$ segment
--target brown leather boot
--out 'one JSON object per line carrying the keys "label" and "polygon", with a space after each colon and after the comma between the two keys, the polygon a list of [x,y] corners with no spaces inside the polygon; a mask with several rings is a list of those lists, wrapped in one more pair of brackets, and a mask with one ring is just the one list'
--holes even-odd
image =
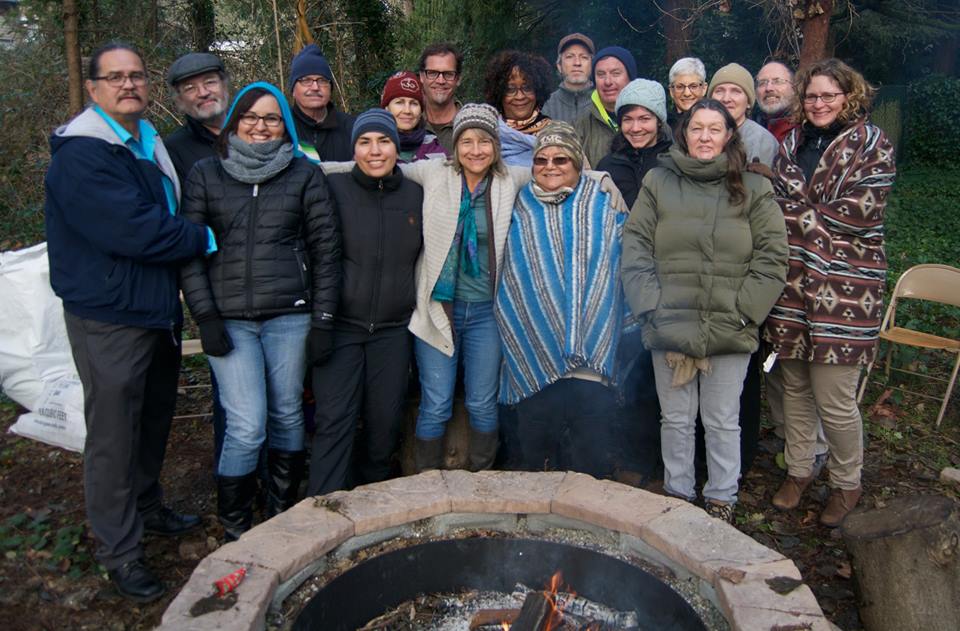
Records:
{"label": "brown leather boot", "polygon": [[839,526],[850,511],[857,505],[862,493],[862,486],[852,490],[846,490],[834,488],[820,517],[820,522],[824,525],[831,528]]}
{"label": "brown leather boot", "polygon": [[800,478],[788,475],[772,499],[773,506],[779,510],[784,511],[795,509],[798,506],[803,493],[813,480],[813,475],[804,478]]}

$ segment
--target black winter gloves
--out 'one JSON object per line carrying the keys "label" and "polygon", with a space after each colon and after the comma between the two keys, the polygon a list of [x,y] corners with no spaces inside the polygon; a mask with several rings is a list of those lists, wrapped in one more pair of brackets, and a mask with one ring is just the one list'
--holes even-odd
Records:
{"label": "black winter gloves", "polygon": [[307,353],[308,363],[313,366],[319,366],[325,363],[329,358],[333,350],[333,331],[331,327],[319,327],[315,326],[310,329],[307,340]]}
{"label": "black winter gloves", "polygon": [[222,319],[218,317],[214,317],[205,320],[197,322],[200,334],[202,348],[205,354],[209,356],[218,357],[226,355],[234,348],[232,342]]}

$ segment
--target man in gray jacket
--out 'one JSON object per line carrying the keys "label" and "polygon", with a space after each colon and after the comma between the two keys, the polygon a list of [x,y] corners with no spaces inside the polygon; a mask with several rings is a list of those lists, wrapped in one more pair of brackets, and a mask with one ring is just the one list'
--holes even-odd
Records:
{"label": "man in gray jacket", "polygon": [[552,93],[542,108],[542,113],[552,119],[565,121],[572,124],[590,106],[593,84],[590,79],[592,75],[592,58],[595,53],[595,48],[591,39],[580,33],[572,33],[562,38],[558,45],[557,69],[561,78],[561,83],[557,90]]}

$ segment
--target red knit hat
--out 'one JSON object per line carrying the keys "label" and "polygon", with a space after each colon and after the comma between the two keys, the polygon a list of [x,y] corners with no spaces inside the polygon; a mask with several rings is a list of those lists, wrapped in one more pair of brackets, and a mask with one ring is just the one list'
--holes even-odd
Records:
{"label": "red knit hat", "polygon": [[422,109],[424,105],[422,90],[422,86],[416,74],[409,71],[399,71],[391,76],[387,81],[383,90],[380,103],[381,107],[386,108],[390,101],[399,97],[406,97],[415,98],[420,104]]}

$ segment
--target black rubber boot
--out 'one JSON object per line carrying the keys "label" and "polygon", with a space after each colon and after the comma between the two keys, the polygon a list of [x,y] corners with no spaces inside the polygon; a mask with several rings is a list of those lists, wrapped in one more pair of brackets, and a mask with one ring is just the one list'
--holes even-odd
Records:
{"label": "black rubber boot", "polygon": [[257,488],[257,475],[255,471],[242,476],[217,476],[217,494],[218,516],[225,531],[225,537],[227,541],[234,541],[251,528],[253,519],[253,503]]}
{"label": "black rubber boot", "polygon": [[443,468],[444,454],[444,436],[436,439],[427,440],[416,438],[415,443],[415,464],[417,473]]}
{"label": "black rubber boot", "polygon": [[486,433],[480,432],[471,427],[470,432],[467,468],[472,472],[476,472],[490,469],[492,466],[496,457],[499,444],[499,432],[497,431]]}
{"label": "black rubber boot", "polygon": [[270,518],[292,507],[297,501],[300,484],[303,478],[306,452],[302,450],[293,452],[271,449],[268,452],[268,470],[269,480],[267,489],[266,518]]}

